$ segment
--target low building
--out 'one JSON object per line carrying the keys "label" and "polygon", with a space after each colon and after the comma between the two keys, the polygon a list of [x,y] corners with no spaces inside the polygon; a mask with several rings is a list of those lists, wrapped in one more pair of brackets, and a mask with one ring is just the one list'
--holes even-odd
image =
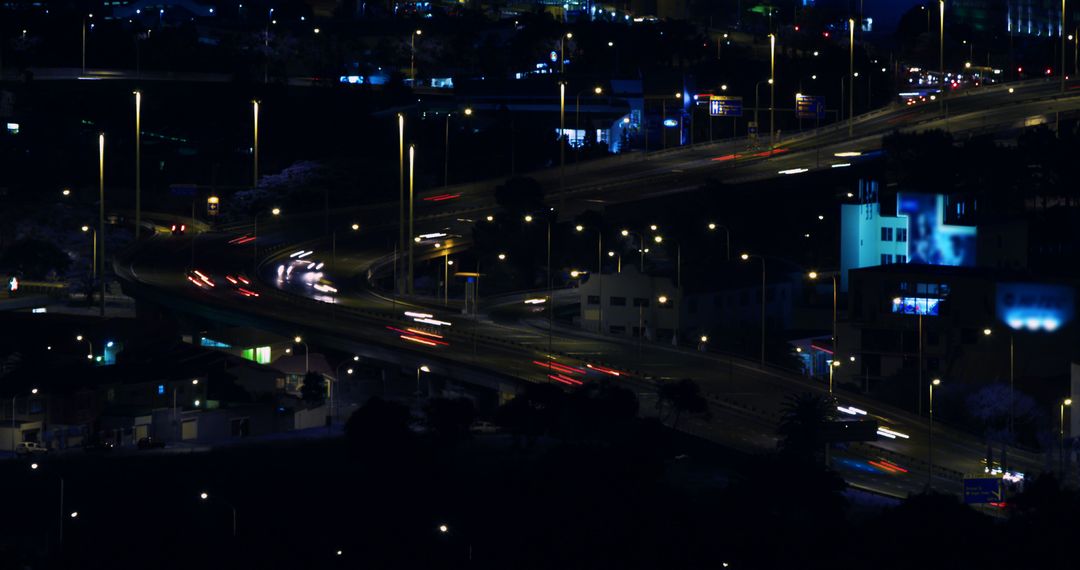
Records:
{"label": "low building", "polygon": [[618,273],[605,275],[589,274],[583,281],[578,290],[581,308],[580,323],[583,329],[606,334],[635,337],[642,336],[647,340],[665,340],[673,337],[678,326],[678,313],[674,308],[679,303],[680,293],[670,278],[649,276],[641,273],[632,265],[627,265]]}

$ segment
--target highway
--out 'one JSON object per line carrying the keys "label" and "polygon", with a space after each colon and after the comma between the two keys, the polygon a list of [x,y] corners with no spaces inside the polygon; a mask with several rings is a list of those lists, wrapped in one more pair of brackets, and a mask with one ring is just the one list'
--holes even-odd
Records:
{"label": "highway", "polygon": [[[114,266],[120,279],[158,293],[157,301],[172,299],[185,310],[215,319],[257,320],[313,338],[336,339],[360,351],[373,345],[401,356],[402,367],[432,362],[433,373],[443,373],[440,367],[469,366],[524,381],[573,383],[589,380],[624,383],[640,395],[643,411],[653,410],[657,383],[686,376],[699,381],[709,398],[713,420],[686,419],[678,427],[734,448],[757,453],[775,449],[775,427],[784,398],[793,393],[824,390],[821,385],[783,370],[765,368],[738,358],[659,345],[604,337],[557,326],[549,333],[543,316],[524,314],[515,319],[495,321],[489,311],[477,319],[389,297],[365,287],[346,290],[349,275],[371,272],[388,256],[383,246],[396,232],[396,203],[364,208],[365,248],[337,252],[337,274],[324,241],[310,246],[290,235],[296,246],[275,248],[258,273],[260,297],[242,297],[225,287],[208,290],[194,286],[185,276],[191,265],[190,248],[195,241],[195,266],[224,286],[224,274],[251,270],[251,247],[229,242],[245,235],[245,227],[185,238],[154,237],[132,255],[119,258]],[[1080,96],[1071,89],[1064,97],[1055,96],[1057,84],[1039,81],[1009,87],[997,86],[949,100],[949,117],[939,115],[935,104],[896,108],[855,119],[852,139],[842,125],[781,141],[770,158],[768,151],[741,151],[729,141],[658,153],[646,157],[616,157],[567,168],[565,189],[548,191],[548,202],[561,208],[582,200],[625,202],[697,187],[708,177],[737,182],[781,176],[780,170],[826,168],[861,157],[835,157],[836,152],[868,152],[880,147],[881,136],[895,129],[910,131],[943,127],[956,134],[1008,131],[1038,119],[1052,121],[1054,112],[1073,113],[1080,107]],[[845,393],[839,402],[867,411],[884,425],[906,436],[851,446],[833,455],[833,465],[850,481],[879,492],[896,495],[919,491],[926,485],[927,420]],[[417,233],[452,226],[465,216],[494,211],[493,181],[422,192],[418,201]],[[977,438],[940,426],[935,429],[935,488],[957,491],[961,474],[981,471],[985,447]],[[1042,468],[1042,457],[1015,451],[1012,466],[1030,472]],[[406,319],[405,309],[430,313],[433,319],[452,323],[438,329]],[[322,272],[340,291],[315,291],[320,278],[306,264],[328,263]],[[481,301],[487,310],[523,304],[523,297]],[[558,188],[558,168],[534,175],[547,188]],[[313,249],[301,263],[288,254]],[[427,201],[422,198],[449,194],[457,197],[442,201]],[[269,250],[275,237],[268,234],[259,238]]]}

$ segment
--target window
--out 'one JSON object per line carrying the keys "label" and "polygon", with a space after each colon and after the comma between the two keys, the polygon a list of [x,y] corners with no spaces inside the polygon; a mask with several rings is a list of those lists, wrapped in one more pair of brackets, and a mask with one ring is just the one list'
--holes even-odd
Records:
{"label": "window", "polygon": [[600,303],[600,296],[596,295],[588,295],[587,298],[587,304],[590,305],[599,305]]}
{"label": "window", "polygon": [[891,264],[893,260],[892,254],[880,254],[880,265],[886,265]]}
{"label": "window", "polygon": [[621,297],[611,296],[610,299],[610,306],[626,306],[626,297]]}
{"label": "window", "polygon": [[645,307],[645,308],[649,307],[649,299],[645,298],[633,298],[633,306],[636,307]]}
{"label": "window", "polygon": [[626,333],[626,327],[617,325],[609,325],[609,333],[614,334],[621,335]]}
{"label": "window", "polygon": [[881,241],[893,241],[893,228],[889,227],[883,227],[879,230],[881,230]]}
{"label": "window", "polygon": [[230,421],[230,432],[232,437],[246,437],[250,435],[250,427],[249,418],[237,418]]}
{"label": "window", "polygon": [[905,228],[896,228],[896,242],[907,242],[907,234],[908,230]]}
{"label": "window", "polygon": [[897,264],[903,264],[907,263],[907,255],[897,254],[895,259]]}

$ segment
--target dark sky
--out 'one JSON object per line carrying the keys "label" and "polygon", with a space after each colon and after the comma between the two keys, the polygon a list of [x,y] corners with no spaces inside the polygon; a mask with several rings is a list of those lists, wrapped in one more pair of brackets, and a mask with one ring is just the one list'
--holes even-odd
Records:
{"label": "dark sky", "polygon": [[[921,4],[927,4],[934,3],[929,0],[862,0],[866,15],[874,19],[875,32],[890,32],[895,29],[901,15],[912,7]],[[859,8],[859,0],[817,0],[817,5],[834,7],[855,13]]]}

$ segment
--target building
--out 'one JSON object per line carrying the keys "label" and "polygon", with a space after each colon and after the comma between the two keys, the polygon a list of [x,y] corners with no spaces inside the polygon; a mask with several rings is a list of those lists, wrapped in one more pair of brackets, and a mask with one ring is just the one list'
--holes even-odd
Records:
{"label": "building", "polygon": [[664,277],[655,277],[640,273],[634,265],[627,265],[618,273],[606,275],[590,274],[583,281],[578,289],[580,300],[580,323],[583,329],[608,334],[635,337],[643,336],[645,340],[661,340],[672,339],[678,326],[678,312],[674,310],[680,295],[671,279]]}

